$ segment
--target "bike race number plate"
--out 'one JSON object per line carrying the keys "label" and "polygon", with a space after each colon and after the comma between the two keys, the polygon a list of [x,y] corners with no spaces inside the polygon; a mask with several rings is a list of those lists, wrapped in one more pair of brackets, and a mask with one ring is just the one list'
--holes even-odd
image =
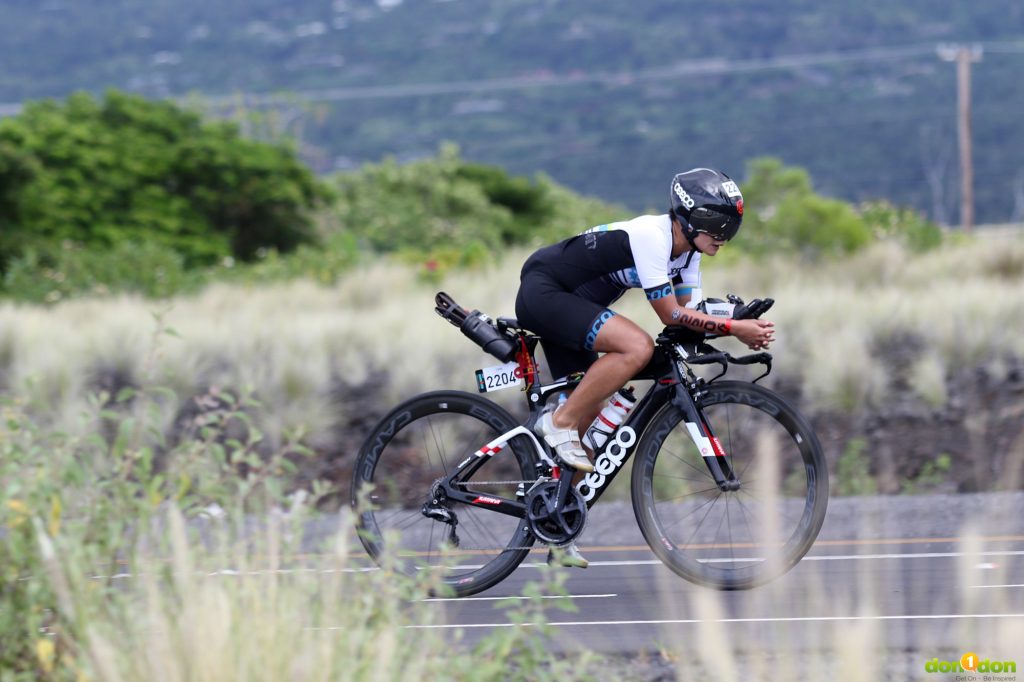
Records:
{"label": "bike race number plate", "polygon": [[512,362],[476,370],[476,377],[479,392],[483,393],[506,389],[511,387],[524,385],[522,373],[517,362]]}

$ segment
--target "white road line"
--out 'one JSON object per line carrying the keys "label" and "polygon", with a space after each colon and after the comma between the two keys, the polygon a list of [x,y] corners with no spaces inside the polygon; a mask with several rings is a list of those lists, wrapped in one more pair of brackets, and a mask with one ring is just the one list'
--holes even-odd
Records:
{"label": "white road line", "polygon": [[[805,556],[801,561],[837,561],[934,558],[948,558],[970,556],[1019,556],[1024,555],[1024,550],[1019,551],[997,551],[974,553],[951,552],[885,554],[823,555],[817,555]],[[589,567],[614,566],[629,566],[658,565],[662,563],[659,559],[648,560],[590,561]],[[764,557],[737,557],[735,558],[720,558],[704,560],[709,563],[763,561]],[[547,565],[542,563],[523,563],[521,567],[534,568],[541,568]],[[471,568],[467,566],[459,568]]]}
{"label": "white road line", "polygon": [[924,553],[890,554],[837,555],[826,555],[806,556],[802,561],[845,560],[884,559],[919,558],[939,558],[985,556],[1019,556],[1024,555],[1024,551],[992,551],[988,552],[946,552]]}
{"label": "white road line", "polygon": [[1001,585],[973,585],[969,587],[973,588],[1024,588],[1024,584],[1005,584]]}
{"label": "white road line", "polygon": [[[983,619],[996,619],[1019,618],[1024,622],[1024,613],[1017,614],[948,614],[869,616],[839,616],[717,619],[713,621],[705,621],[698,619],[598,621],[577,621],[549,622],[545,625],[562,627],[581,626],[665,625],[699,624],[707,622],[727,623],[833,622],[860,621],[876,620],[881,621],[914,620]],[[406,629],[506,628],[515,627],[527,627],[533,624],[501,623],[482,624],[408,625]]]}
{"label": "white road line", "polygon": [[[950,552],[891,554],[823,555],[805,556],[801,561],[843,561],[866,560],[945,558],[984,556],[1024,556],[1024,550],[1020,551],[995,551],[974,553]],[[381,570],[375,566],[370,567],[338,569],[313,569],[309,568],[264,570],[253,570],[240,572],[235,569],[222,569],[206,573],[209,577],[222,576],[229,576],[302,573],[357,573]],[[590,561],[589,567],[637,566],[662,565],[660,559],[644,560]],[[704,560],[705,563],[712,563],[762,561],[762,557],[738,557],[736,558],[721,558]],[[129,573],[120,573],[112,576],[96,575],[90,577],[95,580],[122,579],[137,577]],[[452,570],[474,570],[480,568],[484,565],[471,564],[453,566]],[[547,563],[522,563],[520,568],[547,568]]]}
{"label": "white road line", "polygon": [[547,595],[538,597],[518,596],[492,597],[472,597],[450,598],[429,598],[417,600],[421,602],[459,602],[482,601],[524,600],[538,599],[571,599],[608,598],[618,597],[618,594],[588,594],[586,595],[567,595],[563,596],[553,595]]}

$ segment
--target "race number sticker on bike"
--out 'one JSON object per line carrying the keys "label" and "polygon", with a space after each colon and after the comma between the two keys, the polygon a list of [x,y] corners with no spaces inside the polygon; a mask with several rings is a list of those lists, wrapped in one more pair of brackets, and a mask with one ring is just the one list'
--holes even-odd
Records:
{"label": "race number sticker on bike", "polygon": [[476,375],[478,390],[482,393],[495,391],[523,385],[522,371],[516,361],[504,364],[476,370]]}

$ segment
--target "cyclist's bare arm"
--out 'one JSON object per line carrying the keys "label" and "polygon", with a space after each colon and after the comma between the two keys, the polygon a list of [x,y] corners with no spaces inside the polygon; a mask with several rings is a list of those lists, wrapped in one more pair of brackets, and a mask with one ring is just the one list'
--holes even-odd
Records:
{"label": "cyclist's bare arm", "polygon": [[766,348],[774,339],[774,323],[764,320],[724,320],[678,305],[678,297],[671,296],[649,301],[663,324],[683,326],[694,330],[723,335],[733,335],[750,348],[756,350]]}

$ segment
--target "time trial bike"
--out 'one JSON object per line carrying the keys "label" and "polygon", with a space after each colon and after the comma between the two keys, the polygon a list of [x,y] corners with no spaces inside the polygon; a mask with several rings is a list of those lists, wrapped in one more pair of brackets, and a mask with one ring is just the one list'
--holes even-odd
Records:
{"label": "time trial bike", "polygon": [[[441,291],[436,298],[436,311],[503,364],[475,372],[481,393],[518,384],[523,390],[530,416],[522,422],[483,395],[453,390],[432,391],[413,397],[391,410],[369,434],[357,455],[351,488],[360,540],[372,558],[409,574],[430,569],[459,597],[489,589],[513,572],[537,543],[561,547],[575,540],[585,528],[588,512],[635,454],[630,485],[633,511],[646,542],[658,558],[674,572],[692,582],[728,590],[751,588],[773,579],[792,568],[809,550],[823,523],[828,499],[828,475],[819,441],[805,419],[783,397],[755,383],[771,371],[772,356],[765,351],[737,357],[713,348],[705,334],[669,326],[658,336],[652,361],[633,381],[651,383],[626,418],[595,453],[595,470],[583,476],[561,466],[550,448],[532,430],[544,410],[553,408],[557,396],[576,387],[583,375],[542,384],[534,352],[540,339],[509,317],[494,320],[476,310],[469,312]],[[764,372],[752,381],[721,380],[731,365],[760,365]],[[771,306],[772,300],[739,301],[735,317],[757,317]],[[717,366],[718,374],[708,379],[693,372],[696,366]]]}

